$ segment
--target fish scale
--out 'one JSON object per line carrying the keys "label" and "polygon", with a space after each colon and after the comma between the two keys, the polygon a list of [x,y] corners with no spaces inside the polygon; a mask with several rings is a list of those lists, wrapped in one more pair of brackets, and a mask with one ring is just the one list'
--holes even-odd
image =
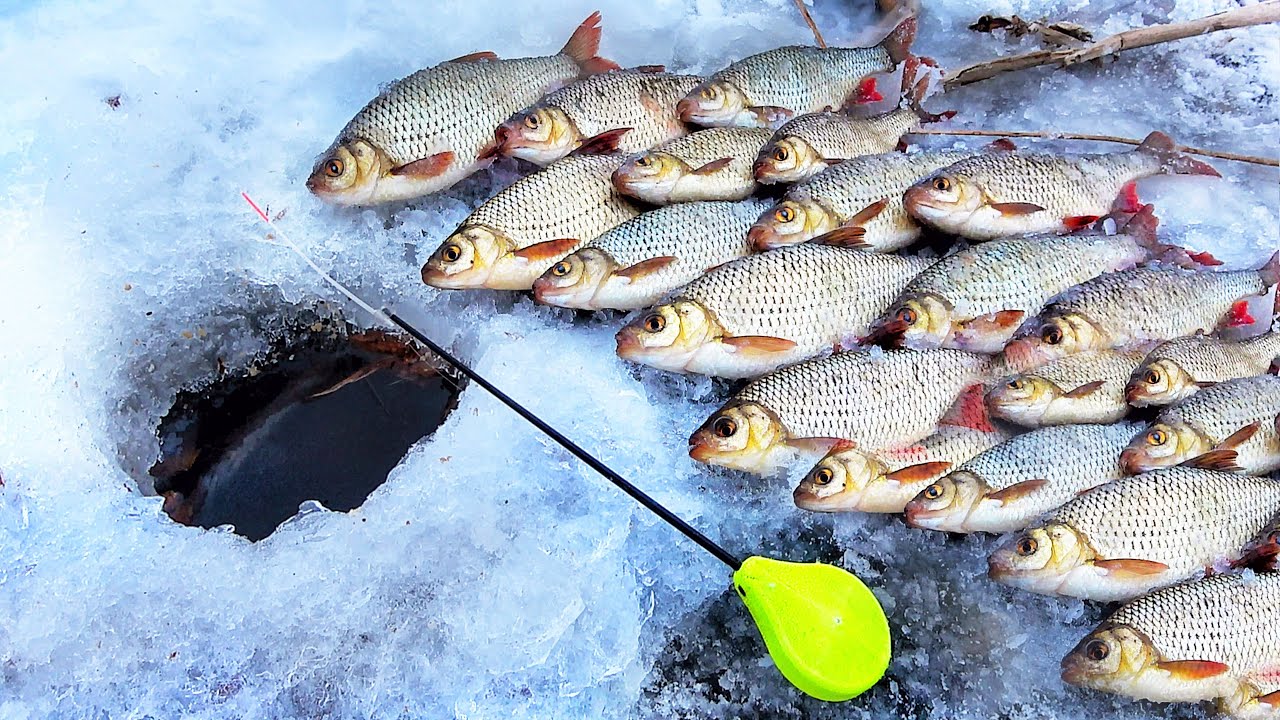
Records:
{"label": "fish scale", "polygon": [[863,78],[874,73],[886,73],[894,71],[895,65],[887,50],[879,46],[864,48],[821,48],[810,46],[785,46],[747,57],[714,74],[710,80],[727,82],[742,91],[752,106],[773,106],[804,112],[841,107],[854,94]]}
{"label": "fish scale", "polygon": [[1280,606],[1280,573],[1264,573],[1248,579],[1238,575],[1218,575],[1195,582],[1162,589],[1124,605],[1103,623],[1104,627],[1127,626],[1141,633],[1165,661],[1199,660],[1226,664],[1235,678],[1255,684],[1262,695],[1280,688],[1280,683],[1275,678],[1265,679],[1258,677],[1261,671],[1280,669],[1280,622],[1276,622],[1276,608]]}
{"label": "fish scale", "polygon": [[813,355],[849,337],[865,334],[871,322],[911,278],[929,266],[933,260],[859,251],[831,246],[804,244],[742,258],[698,278],[677,292],[675,298],[694,300],[713,312],[720,325],[732,335],[780,337],[795,341],[797,359]]}
{"label": "fish scale", "polygon": [[[567,54],[546,57],[445,63],[416,72],[394,83],[358,113],[341,131],[335,145],[361,138],[379,147],[399,166],[442,152],[451,151],[461,160],[474,158],[493,141],[493,129],[514,113],[536,101],[549,89],[577,78],[583,70]],[[442,187],[469,173],[470,162],[455,162],[440,179]]]}
{"label": "fish scale", "polygon": [[686,134],[688,130],[676,113],[676,103],[704,79],[698,76],[634,71],[615,71],[593,75],[554,91],[534,106],[560,108],[575,125],[585,139],[616,128],[631,128],[619,140],[618,149],[627,154],[647,149],[668,139]]}
{"label": "fish scale", "polygon": [[886,153],[894,150],[903,135],[919,127],[921,119],[915,110],[901,109],[871,117],[854,117],[842,112],[823,112],[801,115],[783,124],[773,136],[774,141],[793,137],[804,141],[826,159],[852,158],[867,155]]}
{"label": "fish scale", "polygon": [[1199,575],[1222,559],[1234,556],[1280,512],[1280,483],[1266,479],[1180,466],[1113,481],[1075,498],[1048,516],[1045,523],[1065,523],[1081,533],[1101,559],[1136,559],[1159,562],[1169,567],[1169,575],[1185,578]]}
{"label": "fish scale", "polygon": [[745,386],[729,403],[756,402],[772,411],[791,437],[843,438],[869,450],[893,448],[919,441],[933,432],[942,417],[964,390],[990,376],[997,362],[989,356],[953,350],[937,350],[920,352],[891,350],[882,352],[847,352],[782,368]]}
{"label": "fish scale", "polygon": [[1040,316],[1042,321],[1072,313],[1083,315],[1109,336],[1114,347],[1146,340],[1164,340],[1214,329],[1239,298],[1264,293],[1267,289],[1258,271],[1198,272],[1173,268],[1145,267],[1102,275],[1064,293],[1051,303]]}
{"label": "fish scale", "polygon": [[519,180],[478,207],[461,226],[479,225],[502,232],[520,248],[553,239],[572,238],[589,241],[615,226],[640,214],[638,206],[615,193],[610,176],[623,160],[621,155],[583,155],[566,157],[533,174]]}
{"label": "fish scale", "polygon": [[1253,436],[1235,448],[1238,456],[1236,461],[1241,467],[1265,472],[1280,464],[1280,437],[1277,433],[1275,418],[1280,415],[1280,378],[1272,374],[1226,381],[1200,391],[1183,401],[1162,411],[1156,418],[1156,423],[1176,427],[1184,424],[1208,439],[1215,447],[1234,433],[1253,423],[1258,423],[1259,428]]}

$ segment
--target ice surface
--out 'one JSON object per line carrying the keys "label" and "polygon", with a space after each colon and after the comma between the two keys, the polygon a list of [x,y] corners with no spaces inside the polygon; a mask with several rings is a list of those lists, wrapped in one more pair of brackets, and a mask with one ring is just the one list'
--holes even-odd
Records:
{"label": "ice surface", "polygon": [[[487,48],[509,57],[550,52],[596,7],[604,11],[604,54],[621,62],[708,72],[745,53],[810,39],[790,0],[556,4],[492,2],[215,3],[118,2],[0,5],[1,147],[0,250],[0,477],[0,717],[802,717],[1065,718],[1199,716],[1063,687],[1057,661],[1100,615],[1100,609],[1001,590],[981,574],[989,541],[908,532],[897,520],[806,515],[791,505],[789,481],[762,482],[697,466],[685,455],[685,437],[724,398],[723,386],[630,369],[613,355],[614,317],[580,318],[501,293],[439,293],[420,284],[418,266],[472,206],[515,177],[511,163],[422,203],[356,212],[324,207],[301,187],[313,159],[380,84],[440,60]],[[295,306],[336,299],[298,260],[270,241],[237,196],[248,188],[325,267],[375,301],[393,306],[559,428],[736,552],[839,561],[868,579],[889,610],[898,650],[888,679],[863,699],[833,706],[802,698],[771,668],[745,613],[727,592],[729,574],[474,387],[440,431],[419,443],[362,508],[349,514],[308,511],[263,542],[172,524],[137,480],[158,455],[155,428],[179,388],[210,376],[218,360],[242,368]],[[1280,139],[1280,57],[1277,28],[1254,28],[1183,41],[1068,72],[1032,70],[984,82],[928,104],[958,109],[958,126],[1098,132],[1137,136],[1159,128],[1188,144],[1273,155]],[[1276,171],[1218,161],[1224,181],[1162,177],[1141,183],[1144,200],[1156,203],[1165,233],[1238,266],[1256,266],[1279,244]],[[1231,6],[1228,1],[1048,2],[930,2],[917,47],[950,67],[1031,46],[965,30],[974,17],[988,12],[1077,21],[1102,34],[1145,23],[1194,17]],[[821,0],[813,13],[831,43],[846,43],[864,32],[872,10]],[[1115,147],[1032,142],[1045,148],[1087,151]]]}

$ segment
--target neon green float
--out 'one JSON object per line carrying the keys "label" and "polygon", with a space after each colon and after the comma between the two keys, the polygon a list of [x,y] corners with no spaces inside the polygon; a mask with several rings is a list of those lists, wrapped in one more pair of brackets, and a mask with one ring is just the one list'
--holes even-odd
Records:
{"label": "neon green float", "polygon": [[733,575],[735,588],[755,620],[770,654],[783,676],[803,692],[824,701],[846,701],[863,693],[882,679],[891,659],[891,639],[887,619],[877,598],[859,579],[838,567],[817,563],[793,563],[755,556],[747,558]]}

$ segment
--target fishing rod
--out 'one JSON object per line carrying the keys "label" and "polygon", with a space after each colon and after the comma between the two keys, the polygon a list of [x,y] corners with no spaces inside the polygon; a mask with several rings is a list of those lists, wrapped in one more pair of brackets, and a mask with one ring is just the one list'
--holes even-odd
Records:
{"label": "fishing rod", "polygon": [[392,311],[375,308],[319,267],[244,191],[241,196],[281,241],[303,260],[330,285],[382,323],[399,328],[439,358],[486,391],[650,511],[733,570],[733,586],[755,622],[768,651],[783,676],[802,692],[822,700],[836,702],[852,699],[874,686],[886,672],[891,656],[891,639],[887,619],[877,598],[861,580],[841,568],[821,563],[798,563],[751,555],[744,561],[733,555],[523,406]]}

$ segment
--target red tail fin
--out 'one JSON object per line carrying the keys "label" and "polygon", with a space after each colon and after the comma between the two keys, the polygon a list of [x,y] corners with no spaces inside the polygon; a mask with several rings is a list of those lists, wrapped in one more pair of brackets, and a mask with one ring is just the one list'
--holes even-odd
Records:
{"label": "red tail fin", "polygon": [[597,56],[601,34],[600,22],[601,18],[600,12],[596,11],[578,26],[562,49],[561,54],[567,55],[577,63],[581,69],[583,75],[589,75],[610,70],[616,70],[620,67],[614,62]]}
{"label": "red tail fin", "polygon": [[895,65],[904,62],[910,55],[910,49],[917,30],[917,20],[913,15],[901,21],[879,45],[886,50]]}
{"label": "red tail fin", "polygon": [[1169,136],[1161,132],[1156,131],[1149,134],[1138,147],[1137,151],[1155,156],[1160,159],[1162,170],[1167,173],[1180,174],[1207,175],[1217,177],[1221,177],[1220,173],[1210,165],[1177,151],[1176,146]]}
{"label": "red tail fin", "polygon": [[983,432],[995,432],[995,428],[991,423],[984,397],[985,389],[981,384],[975,384],[964,391],[957,399],[945,416],[940,420],[940,424],[944,424],[965,427]]}

